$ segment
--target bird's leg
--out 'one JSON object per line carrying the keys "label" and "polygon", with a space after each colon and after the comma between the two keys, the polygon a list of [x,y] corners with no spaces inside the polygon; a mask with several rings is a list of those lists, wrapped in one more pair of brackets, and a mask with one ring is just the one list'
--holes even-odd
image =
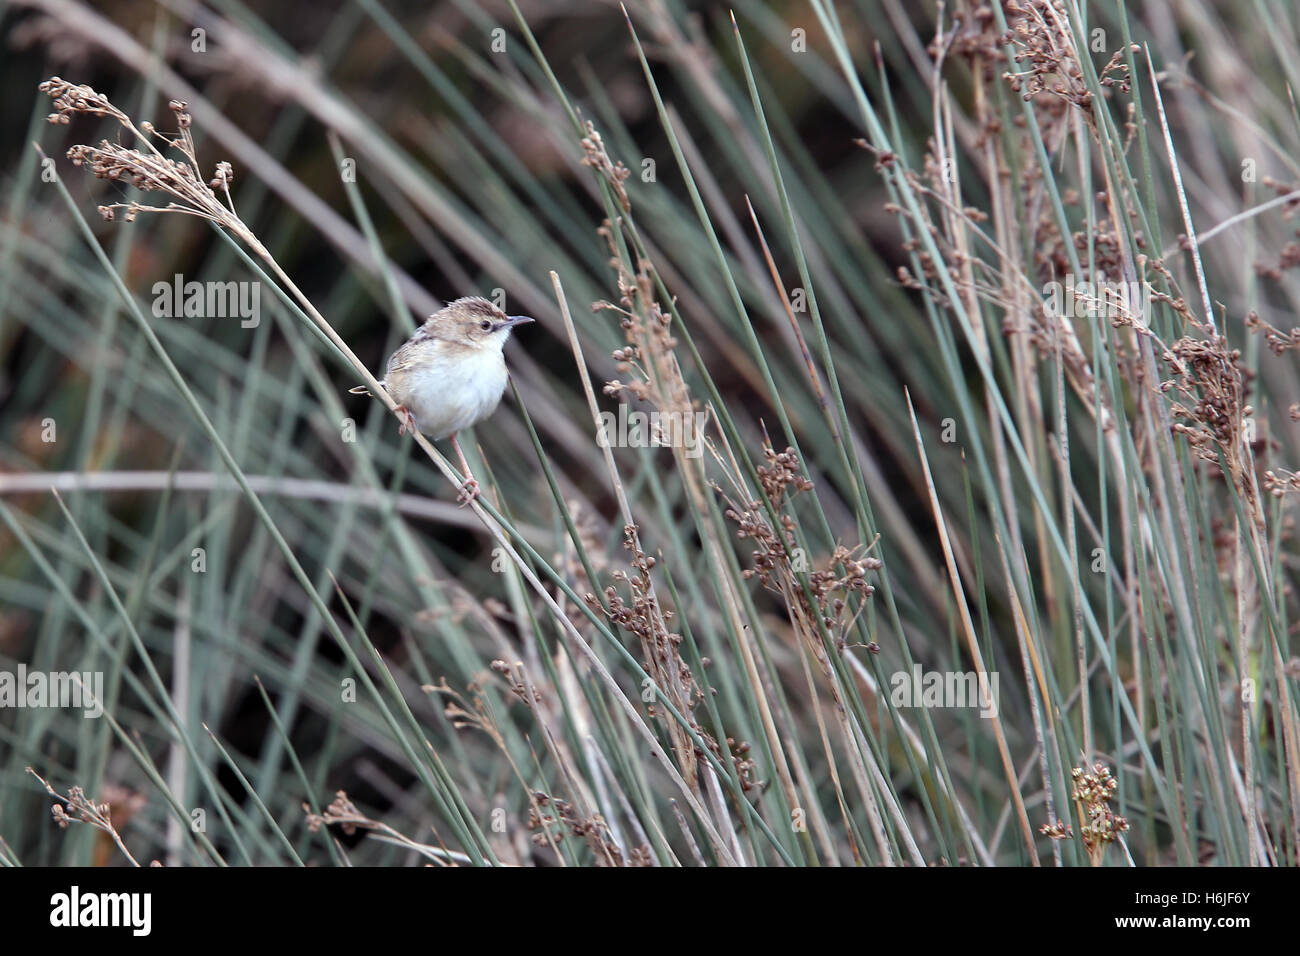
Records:
{"label": "bird's leg", "polygon": [[408,430],[413,434],[417,431],[416,421],[412,412],[404,405],[399,405],[395,410],[401,420],[399,428],[399,436],[405,435]]}
{"label": "bird's leg", "polygon": [[479,495],[479,487],[477,481],[473,478],[467,461],[459,445],[456,435],[452,434],[450,439],[459,459],[465,480],[459,487],[458,503],[463,507]]}

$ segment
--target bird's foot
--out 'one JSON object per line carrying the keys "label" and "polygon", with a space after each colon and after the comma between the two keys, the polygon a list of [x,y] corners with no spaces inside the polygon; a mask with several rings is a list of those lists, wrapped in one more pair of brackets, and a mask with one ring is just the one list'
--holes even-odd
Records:
{"label": "bird's foot", "polygon": [[462,507],[466,506],[480,495],[480,489],[477,481],[471,477],[466,479],[462,484],[458,486],[458,504]]}
{"label": "bird's foot", "polygon": [[399,428],[399,436],[404,436],[408,430],[413,434],[417,431],[416,421],[414,415],[405,405],[396,407],[396,412],[401,420]]}

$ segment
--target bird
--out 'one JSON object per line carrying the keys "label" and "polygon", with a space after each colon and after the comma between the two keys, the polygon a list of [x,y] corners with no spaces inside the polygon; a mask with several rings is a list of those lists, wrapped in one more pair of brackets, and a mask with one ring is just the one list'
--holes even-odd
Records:
{"label": "bird", "polygon": [[[502,350],[515,326],[536,321],[527,315],[508,316],[488,299],[472,296],[455,299],[427,318],[411,337],[389,357],[381,385],[398,405],[396,411],[402,420],[398,435],[417,430],[435,440],[450,439],[459,459],[465,479],[459,489],[458,499],[463,506],[476,497],[480,491],[457,440],[457,434],[490,416],[498,406],[509,378]],[[363,385],[349,389],[352,394],[366,394],[370,387]]]}

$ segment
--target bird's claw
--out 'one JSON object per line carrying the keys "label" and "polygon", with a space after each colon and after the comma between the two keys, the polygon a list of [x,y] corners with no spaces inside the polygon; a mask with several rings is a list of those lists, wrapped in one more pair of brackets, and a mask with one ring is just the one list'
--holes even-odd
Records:
{"label": "bird's claw", "polygon": [[481,495],[478,483],[474,478],[467,478],[458,488],[459,491],[457,501],[462,508]]}
{"label": "bird's claw", "polygon": [[417,431],[417,427],[413,413],[409,409],[404,406],[398,406],[396,412],[401,420],[399,428],[399,437],[405,435],[408,430],[413,434]]}

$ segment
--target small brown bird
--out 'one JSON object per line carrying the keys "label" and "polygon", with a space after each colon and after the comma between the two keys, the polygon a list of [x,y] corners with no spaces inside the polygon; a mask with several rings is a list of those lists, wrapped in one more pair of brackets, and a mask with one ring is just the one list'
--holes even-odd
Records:
{"label": "small brown bird", "polygon": [[[499,404],[508,378],[502,350],[514,326],[535,321],[528,316],[508,316],[488,300],[478,297],[464,297],[451,302],[432,316],[390,357],[381,384],[398,404],[398,411],[404,419],[398,434],[418,430],[436,441],[449,437],[458,456],[466,480],[461,487],[460,501],[466,503],[478,495],[478,487],[457,441],[457,433],[490,416]],[[365,385],[349,390],[358,395],[370,390]]]}

